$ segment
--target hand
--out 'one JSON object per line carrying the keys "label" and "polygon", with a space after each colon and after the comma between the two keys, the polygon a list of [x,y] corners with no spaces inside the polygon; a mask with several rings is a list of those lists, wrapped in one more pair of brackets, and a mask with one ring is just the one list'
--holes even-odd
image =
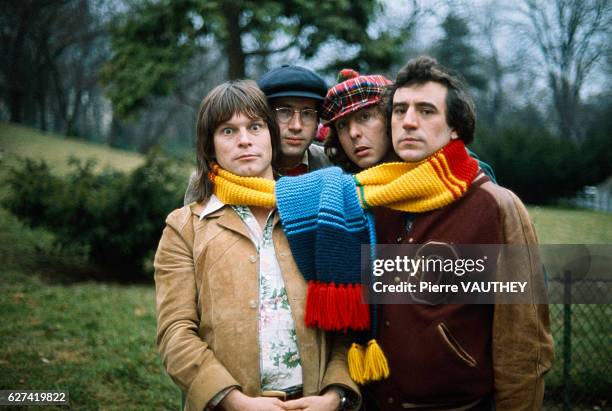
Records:
{"label": "hand", "polygon": [[221,409],[228,411],[282,411],[286,410],[282,401],[276,398],[260,397],[249,397],[238,390],[234,389],[221,401],[220,405]]}
{"label": "hand", "polygon": [[303,397],[303,398],[285,402],[284,406],[286,410],[322,411],[333,411],[337,410],[340,404],[340,398],[337,392],[333,390],[329,390],[323,396],[313,396]]}

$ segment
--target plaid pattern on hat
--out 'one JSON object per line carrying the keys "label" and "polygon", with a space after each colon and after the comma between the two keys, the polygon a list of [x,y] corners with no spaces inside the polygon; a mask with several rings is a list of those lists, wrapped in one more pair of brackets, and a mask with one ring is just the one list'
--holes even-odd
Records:
{"label": "plaid pattern on hat", "polygon": [[321,108],[321,118],[326,124],[337,120],[357,110],[370,106],[379,102],[383,95],[386,87],[393,82],[381,75],[361,75],[342,82],[333,87],[328,91]]}

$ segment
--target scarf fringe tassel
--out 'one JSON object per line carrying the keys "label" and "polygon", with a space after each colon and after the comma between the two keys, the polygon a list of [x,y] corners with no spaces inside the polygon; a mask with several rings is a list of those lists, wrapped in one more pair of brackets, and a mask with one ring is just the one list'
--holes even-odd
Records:
{"label": "scarf fringe tassel", "polygon": [[305,322],[308,327],[318,327],[327,331],[345,331],[349,329],[357,331],[368,330],[370,327],[370,313],[368,305],[363,303],[361,297],[361,284],[342,284],[328,283],[316,281],[309,281],[308,284],[305,315]]}
{"label": "scarf fringe tassel", "polygon": [[347,354],[347,358],[350,377],[357,383],[363,385],[370,382],[388,378],[390,374],[387,360],[381,348],[375,339],[368,341],[367,349],[357,343],[353,343]]}

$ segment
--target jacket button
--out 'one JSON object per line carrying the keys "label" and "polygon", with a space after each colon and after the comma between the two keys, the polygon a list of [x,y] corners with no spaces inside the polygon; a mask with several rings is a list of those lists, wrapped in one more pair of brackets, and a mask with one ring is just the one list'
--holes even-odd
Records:
{"label": "jacket button", "polygon": [[400,278],[401,277],[397,276],[394,278],[395,282],[398,282],[399,284],[400,280]]}
{"label": "jacket button", "polygon": [[398,236],[396,240],[397,243],[400,243],[402,241],[402,237],[400,236]]}
{"label": "jacket button", "polygon": [[254,255],[252,255],[248,257],[249,261],[253,263],[257,261],[257,257]]}
{"label": "jacket button", "polygon": [[253,309],[255,309],[257,306],[257,304],[255,300],[250,300],[249,302],[249,306]]}
{"label": "jacket button", "polygon": [[394,403],[394,399],[391,397],[390,396],[387,400],[387,401],[389,404],[393,404]]}
{"label": "jacket button", "polygon": [[408,242],[409,240],[409,243],[411,243],[415,240],[412,238],[413,237],[409,238]]}
{"label": "jacket button", "polygon": [[390,321],[386,320],[388,321],[385,321],[385,326],[389,327],[390,325]]}

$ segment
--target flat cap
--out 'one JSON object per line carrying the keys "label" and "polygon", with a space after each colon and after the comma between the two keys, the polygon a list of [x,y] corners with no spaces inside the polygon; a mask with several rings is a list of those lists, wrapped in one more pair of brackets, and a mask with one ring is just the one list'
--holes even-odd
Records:
{"label": "flat cap", "polygon": [[311,70],[299,66],[289,65],[283,65],[264,74],[257,83],[260,88],[268,98],[285,97],[300,97],[311,98],[320,101],[324,100],[327,92],[327,87],[324,80],[317,74]]}

